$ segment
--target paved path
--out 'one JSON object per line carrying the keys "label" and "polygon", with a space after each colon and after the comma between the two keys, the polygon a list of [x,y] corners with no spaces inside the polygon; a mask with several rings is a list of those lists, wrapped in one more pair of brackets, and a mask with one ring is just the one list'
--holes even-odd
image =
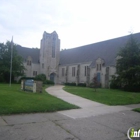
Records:
{"label": "paved path", "polygon": [[79,118],[83,118],[87,117],[94,116],[102,115],[116,112],[127,110],[132,110],[132,107],[120,106],[110,106],[99,103],[83,98],[69,93],[63,90],[63,87],[65,86],[57,85],[55,86],[53,86],[46,89],[46,90],[48,93],[69,103],[79,106],[82,109],[75,109],[63,111],[59,111],[59,113],[65,115],[74,119]]}

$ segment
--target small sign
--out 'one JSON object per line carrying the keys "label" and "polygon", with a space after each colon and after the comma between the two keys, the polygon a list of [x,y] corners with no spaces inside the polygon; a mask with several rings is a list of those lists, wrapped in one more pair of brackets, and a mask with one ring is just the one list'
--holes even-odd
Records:
{"label": "small sign", "polygon": [[32,79],[27,79],[29,80],[25,80],[25,85],[23,86],[25,86],[24,90],[31,91],[33,92],[33,88],[34,80]]}

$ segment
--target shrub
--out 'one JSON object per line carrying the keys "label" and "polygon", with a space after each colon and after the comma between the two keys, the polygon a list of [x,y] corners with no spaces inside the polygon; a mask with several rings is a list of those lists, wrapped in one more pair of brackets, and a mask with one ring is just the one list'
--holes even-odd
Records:
{"label": "shrub", "polygon": [[1,83],[5,83],[6,82],[3,75],[0,75],[0,81]]}
{"label": "shrub", "polygon": [[79,83],[78,86],[82,87],[86,87],[86,83]]}
{"label": "shrub", "polygon": [[90,83],[89,86],[91,88],[95,87],[94,86],[94,83]]}
{"label": "shrub", "polygon": [[38,75],[34,78],[34,80],[38,80],[43,82],[44,85],[46,81],[46,75],[44,74],[40,74]]}
{"label": "shrub", "polygon": [[34,81],[34,77],[21,77],[18,82],[19,83],[21,83],[22,79],[23,80],[33,79]]}
{"label": "shrub", "polygon": [[70,83],[65,83],[63,84],[69,86]]}
{"label": "shrub", "polygon": [[[90,89],[91,88],[95,88],[94,83],[93,82],[89,84]],[[101,88],[101,83],[97,83],[96,86],[96,88]]]}
{"label": "shrub", "polygon": [[110,88],[115,89],[120,89],[125,91],[136,92],[140,92],[140,84],[136,83],[138,84],[133,83],[129,84],[130,83],[124,83],[123,80],[122,81],[119,77],[113,76],[112,77],[112,81],[111,79],[110,83],[111,81]]}
{"label": "shrub", "polygon": [[110,86],[111,89],[120,89],[121,88],[117,81],[111,81]]}
{"label": "shrub", "polygon": [[72,82],[74,83],[65,83],[65,85],[72,86],[76,86],[76,83]]}
{"label": "shrub", "polygon": [[45,83],[44,84],[54,85],[54,82],[50,80],[45,80]]}
{"label": "shrub", "polygon": [[126,86],[122,87],[122,90],[133,92],[140,92],[140,85],[124,85]]}
{"label": "shrub", "polygon": [[121,85],[120,80],[119,78],[113,75],[111,80],[110,81],[110,88],[113,89],[121,89]]}

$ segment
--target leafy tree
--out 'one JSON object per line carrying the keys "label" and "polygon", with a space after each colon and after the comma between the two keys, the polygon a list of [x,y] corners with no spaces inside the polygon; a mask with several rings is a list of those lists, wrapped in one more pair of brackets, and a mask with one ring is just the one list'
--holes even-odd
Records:
{"label": "leafy tree", "polygon": [[[9,82],[10,72],[11,56],[11,42],[9,41],[7,41],[6,44],[2,43],[0,43],[0,82]],[[12,81],[13,81],[15,77],[21,76],[24,75],[24,72],[23,72],[25,68],[24,68],[23,64],[23,60],[21,56],[19,56],[16,50],[17,45],[13,43],[13,52],[12,67]]]}
{"label": "leafy tree", "polygon": [[114,81],[118,84],[116,85],[121,85],[120,87],[126,90],[131,91],[140,91],[140,46],[136,40],[134,38],[132,33],[130,36],[130,38],[125,47],[122,48],[118,54],[119,58],[117,61],[116,70],[117,70],[116,74],[119,75],[115,78],[113,78],[117,81]]}
{"label": "leafy tree", "polygon": [[93,87],[95,91],[95,93],[98,85],[97,76],[95,75],[92,80],[93,83]]}

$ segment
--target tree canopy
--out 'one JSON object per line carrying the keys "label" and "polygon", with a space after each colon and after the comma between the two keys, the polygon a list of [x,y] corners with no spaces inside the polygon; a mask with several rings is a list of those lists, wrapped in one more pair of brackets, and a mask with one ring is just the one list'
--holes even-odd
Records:
{"label": "tree canopy", "polygon": [[[16,49],[17,45],[13,43],[13,45],[12,45],[10,41],[8,41],[4,44],[5,43],[0,43],[0,82],[9,82],[10,72],[11,56],[11,51],[13,49],[12,53],[13,51],[12,67],[12,81],[13,81],[15,77],[21,76],[24,75],[24,69],[25,69],[23,65],[23,60],[21,56],[19,56]],[[11,50],[11,46],[13,46],[13,47]]]}
{"label": "tree canopy", "polygon": [[121,49],[118,54],[119,58],[117,61],[116,68],[116,72],[117,76],[116,77],[114,76],[112,83],[117,85],[117,87],[119,87],[128,91],[140,91],[140,44],[137,42],[131,33],[130,38],[125,46],[122,48]]}

